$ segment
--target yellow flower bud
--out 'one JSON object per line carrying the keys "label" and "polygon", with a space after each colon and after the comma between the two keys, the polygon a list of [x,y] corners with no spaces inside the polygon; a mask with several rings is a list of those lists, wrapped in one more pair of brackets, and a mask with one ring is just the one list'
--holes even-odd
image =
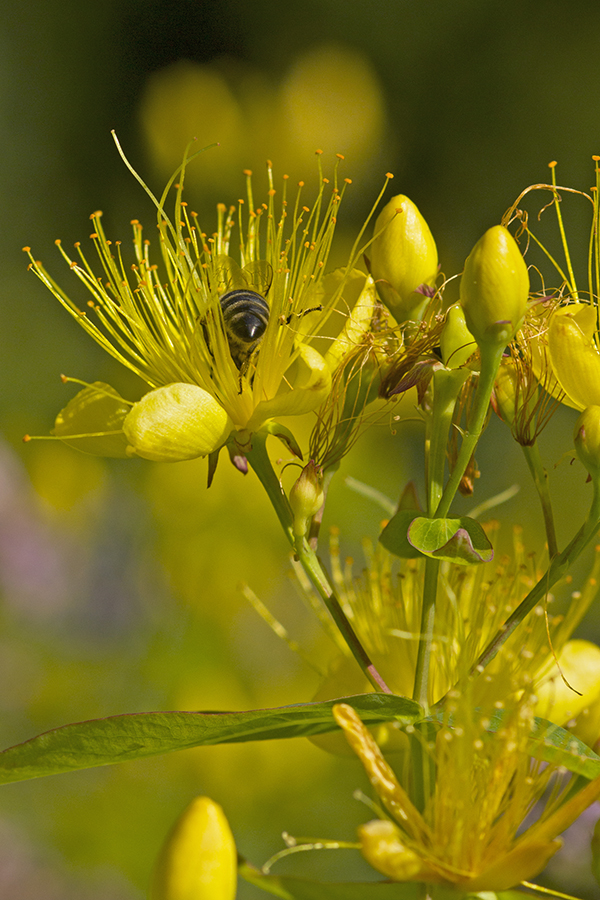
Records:
{"label": "yellow flower bud", "polygon": [[156,461],[172,462],[192,459],[205,456],[217,449],[225,442],[233,427],[228,415],[216,400],[207,392],[194,384],[176,383],[149,392],[134,406],[123,422],[123,430],[130,444],[130,454]]}
{"label": "yellow flower bud", "polygon": [[515,240],[505,227],[498,225],[489,229],[476,244],[466,261],[461,281],[461,302],[464,312],[467,326],[479,345],[506,346],[519,328],[526,312],[529,289],[529,278],[527,268]]}
{"label": "yellow flower bud", "polygon": [[290,490],[289,500],[294,516],[294,533],[299,537],[305,536],[312,518],[319,510],[324,502],[323,481],[322,469],[312,459],[305,467],[300,476]]}
{"label": "yellow flower bud", "polygon": [[186,809],[176,823],[161,851],[155,871],[149,900],[235,900],[237,875],[237,855],[234,840],[228,823],[221,807],[207,797],[197,797]]}
{"label": "yellow flower bud", "polygon": [[580,460],[593,478],[600,475],[600,406],[593,405],[586,408],[577,420],[574,431],[574,437],[575,449]]}
{"label": "yellow flower bud", "polygon": [[375,224],[375,238],[370,249],[370,271],[376,282],[379,295],[399,323],[409,320],[420,320],[427,305],[438,270],[438,256],[435,242],[428,226],[415,204],[406,195],[397,195],[391,199],[379,215]]}
{"label": "yellow flower bud", "polygon": [[477,349],[477,345],[475,339],[467,327],[463,310],[458,303],[448,309],[445,322],[440,341],[442,360],[447,367],[454,369],[464,365]]}
{"label": "yellow flower bud", "polygon": [[396,881],[401,882],[419,880],[431,880],[437,882],[441,880],[415,852],[411,850],[402,843],[400,831],[394,823],[388,820],[374,820],[361,825],[358,829],[361,853],[368,863],[381,873]]}

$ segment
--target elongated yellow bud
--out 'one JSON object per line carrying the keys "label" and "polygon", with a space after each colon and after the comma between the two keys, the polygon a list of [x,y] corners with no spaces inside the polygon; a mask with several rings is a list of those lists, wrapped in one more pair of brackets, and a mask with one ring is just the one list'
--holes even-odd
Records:
{"label": "elongated yellow bud", "polygon": [[150,893],[150,900],[235,900],[237,877],[237,855],[234,840],[228,823],[221,807],[207,797],[197,797],[186,809],[178,820],[163,847],[158,860]]}
{"label": "elongated yellow bud", "polygon": [[361,854],[372,867],[395,881],[401,882],[419,880],[428,880],[437,881],[441,880],[416,853],[407,847],[402,841],[402,836],[400,831],[394,823],[388,820],[373,820],[358,827]]}
{"label": "elongated yellow bud", "polygon": [[586,408],[579,417],[575,425],[574,436],[575,449],[580,460],[588,471],[592,478],[597,478],[600,474],[600,406],[593,405]]}
{"label": "elongated yellow bud", "polygon": [[151,391],[135,404],[123,423],[123,430],[130,445],[130,454],[156,461],[172,462],[192,459],[205,456],[217,449],[225,442],[233,427],[228,415],[216,400],[207,392],[194,384],[176,383]]}
{"label": "elongated yellow bud", "polygon": [[529,278],[527,268],[516,242],[506,227],[498,225],[489,229],[476,244],[466,261],[461,281],[461,302],[464,312],[467,326],[480,346],[506,346],[519,328],[526,312],[529,289]]}
{"label": "elongated yellow bud", "polygon": [[420,320],[431,295],[438,268],[438,257],[436,245],[428,225],[416,206],[409,198],[401,194],[392,198],[377,218],[374,231],[376,236],[369,251],[371,273],[376,282],[379,295],[399,324],[408,320]]}
{"label": "elongated yellow bud", "polygon": [[297,537],[302,537],[307,533],[312,518],[320,509],[324,500],[322,468],[312,460],[305,467],[300,476],[290,490],[289,499],[290,505],[294,514],[294,532]]}

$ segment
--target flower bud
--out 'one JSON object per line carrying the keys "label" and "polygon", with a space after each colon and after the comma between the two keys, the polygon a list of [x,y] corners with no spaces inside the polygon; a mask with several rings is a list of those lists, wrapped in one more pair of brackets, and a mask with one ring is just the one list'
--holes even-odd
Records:
{"label": "flower bud", "polygon": [[529,278],[527,268],[516,242],[506,227],[498,225],[489,229],[476,244],[466,261],[461,281],[461,302],[464,312],[467,326],[480,346],[504,347],[508,344],[519,328],[526,312],[529,289]]}
{"label": "flower bud", "polygon": [[397,195],[384,207],[375,224],[375,238],[370,249],[370,271],[377,284],[378,294],[399,323],[409,320],[420,320],[432,293],[431,287],[437,275],[438,257],[436,245],[428,226],[415,204],[406,195]]}
{"label": "flower bud", "polygon": [[576,423],[574,431],[574,440],[576,453],[592,478],[600,476],[600,406],[593,405],[586,408],[581,414]]}
{"label": "flower bud", "polygon": [[464,365],[477,349],[477,345],[475,339],[467,327],[463,310],[458,303],[448,309],[445,322],[440,341],[442,357],[445,366],[454,369]]}
{"label": "flower bud", "polygon": [[294,516],[294,532],[297,537],[302,537],[307,533],[312,517],[318,512],[324,501],[322,469],[312,459],[305,467],[300,476],[290,490],[289,500]]}
{"label": "flower bud", "polygon": [[234,840],[228,823],[220,806],[207,797],[197,797],[186,809],[176,823],[161,851],[155,871],[149,900],[235,900],[237,875],[237,855]]}
{"label": "flower bud", "polygon": [[402,843],[400,831],[394,823],[388,820],[374,820],[359,826],[358,831],[361,852],[366,861],[378,871],[396,881],[401,882],[419,880],[429,880],[428,875],[435,881],[440,880],[417,854]]}
{"label": "flower bud", "polygon": [[134,406],[123,422],[123,430],[130,444],[129,453],[149,460],[169,462],[188,460],[205,456],[222,446],[233,429],[233,425],[227,413],[209,393],[195,385],[184,383],[175,383],[149,392]]}

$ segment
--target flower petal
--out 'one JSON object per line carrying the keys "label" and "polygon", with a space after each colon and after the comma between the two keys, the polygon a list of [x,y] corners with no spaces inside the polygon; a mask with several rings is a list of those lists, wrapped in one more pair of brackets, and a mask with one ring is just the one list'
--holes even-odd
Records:
{"label": "flower petal", "polygon": [[[117,458],[128,458],[127,441],[122,429],[124,420],[131,410],[131,404],[126,401],[108,384],[101,382],[95,382],[79,392],[56,417],[53,433],[74,448],[89,454]],[[69,438],[70,434],[78,437]]]}
{"label": "flower petal", "polygon": [[552,317],[548,332],[548,347],[552,368],[558,382],[570,401],[569,404],[580,410],[592,405],[600,405],[600,355],[593,340],[593,334],[595,327],[595,312],[592,307],[586,306],[574,314],[569,311],[571,307],[556,312]]}
{"label": "flower petal", "polygon": [[262,423],[271,418],[289,415],[302,415],[317,408],[331,391],[331,374],[323,357],[311,346],[301,343],[298,347],[298,357],[287,373],[282,385],[283,389],[272,399],[261,401],[257,406],[252,417],[246,427],[250,431],[256,431]]}

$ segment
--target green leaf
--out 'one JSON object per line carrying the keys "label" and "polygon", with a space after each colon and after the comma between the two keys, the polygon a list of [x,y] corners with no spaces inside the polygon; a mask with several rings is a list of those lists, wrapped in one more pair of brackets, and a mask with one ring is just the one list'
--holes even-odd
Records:
{"label": "green leaf", "polygon": [[[266,892],[283,900],[346,900],[417,900],[421,895],[418,883],[366,882],[344,883],[320,882],[285,876],[267,875],[245,862],[239,868],[239,874],[245,880]],[[454,893],[453,897],[460,900],[461,895]]]}
{"label": "green leaf", "polygon": [[[528,751],[531,756],[557,766],[561,766],[575,774],[590,780],[600,776],[600,757],[570,731],[543,718],[536,717],[530,739]],[[497,732],[503,725],[506,715],[506,710],[496,710],[489,718],[489,724],[485,731],[491,734]],[[425,718],[424,722],[446,723],[449,727],[453,727],[452,717],[448,718],[442,706],[432,711],[432,715]]]}
{"label": "green leaf", "polygon": [[493,557],[493,548],[482,527],[474,520],[467,517],[455,518],[433,518],[419,517],[412,520],[408,530],[407,539],[409,544],[425,556],[463,565],[477,564],[490,561]]}
{"label": "green leaf", "polygon": [[352,706],[367,725],[394,720],[407,725],[423,714],[421,708],[414,701],[393,695],[372,693],[327,701],[301,704],[271,709],[263,709],[240,712],[155,712],[120,715],[68,725],[47,732],[0,753],[0,784],[25,780],[63,772],[111,764],[193,747],[227,743],[311,736],[338,730],[331,709],[337,703],[344,702]]}
{"label": "green leaf", "polygon": [[400,509],[390,520],[380,535],[379,540],[384,547],[391,553],[402,558],[416,558],[422,555],[420,551],[410,544],[407,535],[412,522],[416,519],[419,511],[411,509]]}
{"label": "green leaf", "polygon": [[582,776],[590,780],[600,776],[600,757],[584,743],[567,730],[547,720],[536,717],[531,739],[530,752],[536,757],[557,766],[562,766],[574,773]]}
{"label": "green leaf", "polygon": [[[319,882],[285,876],[266,875],[247,862],[243,862],[239,869],[240,877],[273,896],[286,900],[418,900],[422,895],[422,885],[416,882],[398,883],[387,881],[345,883]],[[439,886],[433,886],[433,900],[493,900],[518,900],[528,896],[518,891],[501,892],[497,894],[488,892],[472,893]]]}

